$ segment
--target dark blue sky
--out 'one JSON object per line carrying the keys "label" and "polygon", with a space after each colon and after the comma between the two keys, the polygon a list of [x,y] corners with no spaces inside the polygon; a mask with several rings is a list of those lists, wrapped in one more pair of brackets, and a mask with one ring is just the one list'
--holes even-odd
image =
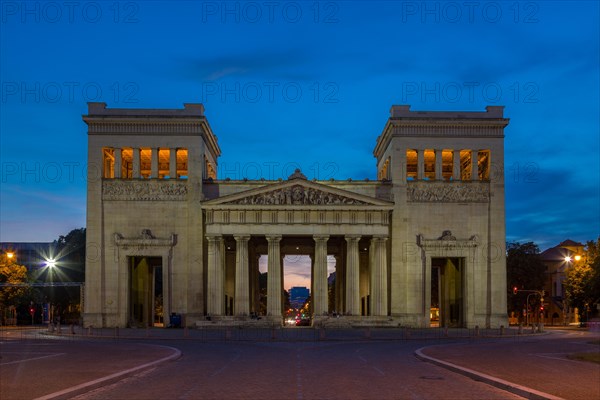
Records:
{"label": "dark blue sky", "polygon": [[354,2],[169,2],[153,1],[131,2],[5,2],[1,2],[1,150],[0,241],[49,241],[85,224],[85,169],[87,146],[86,127],[80,117],[87,112],[87,101],[106,101],[109,107],[181,108],[184,102],[202,102],[222,149],[219,178],[285,178],[298,166],[312,179],[377,178],[372,150],[394,104],[409,104],[420,110],[484,110],[486,105],[503,105],[511,122],[505,133],[507,240],[536,241],[543,249],[568,238],[583,241],[597,238],[600,232],[599,155],[599,2],[414,2],[408,1]]}

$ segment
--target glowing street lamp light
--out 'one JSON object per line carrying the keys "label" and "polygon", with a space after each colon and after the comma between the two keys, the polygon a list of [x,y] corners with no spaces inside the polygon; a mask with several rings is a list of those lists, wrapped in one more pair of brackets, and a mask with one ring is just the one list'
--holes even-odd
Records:
{"label": "glowing street lamp light", "polygon": [[56,266],[56,260],[52,259],[47,259],[46,262],[46,266],[50,268],[55,268]]}
{"label": "glowing street lamp light", "polygon": [[576,260],[574,261],[580,261],[582,257],[580,256],[582,255],[575,255],[574,259]]}
{"label": "glowing street lamp light", "polygon": [[563,259],[567,262],[571,262],[572,260],[573,259],[569,256],[567,256]]}
{"label": "glowing street lamp light", "polygon": [[6,254],[8,259],[12,259],[13,258],[15,254],[12,252],[7,252]]}

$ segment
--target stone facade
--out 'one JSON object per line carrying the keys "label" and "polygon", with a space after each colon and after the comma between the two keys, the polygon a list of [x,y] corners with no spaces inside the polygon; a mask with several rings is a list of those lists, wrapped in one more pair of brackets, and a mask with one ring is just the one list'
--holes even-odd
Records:
{"label": "stone facade", "polygon": [[[220,148],[200,104],[188,104],[178,110],[108,109],[104,103],[89,103],[89,113],[83,117],[88,126],[88,174],[86,294],[84,320],[87,326],[143,326],[181,322],[188,327],[203,321],[249,320],[261,312],[258,263],[260,255],[268,256],[267,303],[262,320],[281,324],[283,313],[283,258],[287,253],[311,256],[311,305],[314,323],[326,323],[332,309],[354,322],[418,327],[435,326],[495,327],[507,324],[503,160],[504,119],[502,107],[487,107],[486,112],[414,112],[407,106],[394,106],[374,149],[378,174],[378,181],[314,181],[297,171],[284,181],[237,181],[216,179]],[[327,256],[335,257],[336,269],[333,301],[328,294]]]}

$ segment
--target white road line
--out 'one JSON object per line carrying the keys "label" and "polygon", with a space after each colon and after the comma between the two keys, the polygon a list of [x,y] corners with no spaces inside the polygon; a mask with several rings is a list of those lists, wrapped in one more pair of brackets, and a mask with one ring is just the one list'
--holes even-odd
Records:
{"label": "white road line", "polygon": [[40,397],[34,400],[49,400],[58,398],[62,398],[69,394],[96,386],[115,379],[119,379],[124,376],[149,368],[164,362],[174,360],[181,356],[181,351],[171,347],[165,346],[159,346],[161,347],[165,347],[173,350],[173,354],[158,360],[144,364],[122,371],[97,379],[90,381],[59,391]]}
{"label": "white road line", "polygon": [[[57,354],[45,355],[47,356],[42,356],[31,358],[23,359],[15,361],[0,363],[0,365],[6,365],[17,364],[23,362],[31,361],[36,360],[53,357],[64,355],[67,353],[55,353]],[[7,353],[2,353],[5,354]],[[18,353],[21,354],[23,353]]]}

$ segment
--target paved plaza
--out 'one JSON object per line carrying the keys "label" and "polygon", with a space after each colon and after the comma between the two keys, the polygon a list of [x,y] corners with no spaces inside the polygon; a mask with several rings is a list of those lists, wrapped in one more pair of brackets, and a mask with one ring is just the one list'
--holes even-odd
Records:
{"label": "paved plaza", "polygon": [[[462,330],[353,330],[324,333],[314,329],[290,328],[275,331],[187,331],[182,329],[75,331],[75,336],[67,328],[60,336],[37,330],[3,330],[0,339],[0,396],[3,400],[44,398],[111,399],[382,399],[505,399],[526,397],[580,399],[600,398],[600,365],[570,360],[565,355],[575,352],[598,351],[599,334],[583,331],[554,331],[542,335],[518,334],[510,329],[501,337],[488,333]],[[500,388],[486,377],[509,383],[509,387]],[[460,368],[472,370],[480,376],[465,374]],[[454,368],[438,365],[448,361]]]}

